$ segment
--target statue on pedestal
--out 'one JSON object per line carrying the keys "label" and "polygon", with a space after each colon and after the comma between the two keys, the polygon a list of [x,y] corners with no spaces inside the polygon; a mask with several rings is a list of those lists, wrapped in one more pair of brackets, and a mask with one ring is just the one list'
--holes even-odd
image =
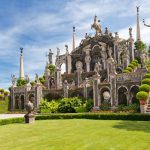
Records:
{"label": "statue on pedestal", "polygon": [[102,32],[100,24],[99,25],[100,20],[97,20],[97,16],[94,17],[94,22],[91,26],[91,30],[93,27],[96,31],[96,36],[99,36],[97,35],[102,34]]}
{"label": "statue on pedestal", "polygon": [[16,85],[16,77],[13,73],[11,76],[12,80],[12,84],[14,88]]}
{"label": "statue on pedestal", "polygon": [[35,120],[35,116],[33,112],[34,108],[34,106],[32,102],[30,101],[28,101],[25,106],[27,112],[25,116],[24,115],[25,121],[25,123],[33,123]]}

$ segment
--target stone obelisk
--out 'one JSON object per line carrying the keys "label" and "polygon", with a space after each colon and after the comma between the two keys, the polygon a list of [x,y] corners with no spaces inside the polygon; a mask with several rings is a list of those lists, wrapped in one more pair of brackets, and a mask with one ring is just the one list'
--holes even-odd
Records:
{"label": "stone obelisk", "polygon": [[23,48],[20,48],[20,79],[24,79],[24,71],[23,58]]}
{"label": "stone obelisk", "polygon": [[75,48],[75,27],[73,27],[73,37],[72,50],[76,49]]}
{"label": "stone obelisk", "polygon": [[137,31],[136,36],[136,40],[139,41],[141,40],[140,29],[140,25],[139,12],[139,8],[140,6],[135,7],[137,8],[137,27],[136,25]]}

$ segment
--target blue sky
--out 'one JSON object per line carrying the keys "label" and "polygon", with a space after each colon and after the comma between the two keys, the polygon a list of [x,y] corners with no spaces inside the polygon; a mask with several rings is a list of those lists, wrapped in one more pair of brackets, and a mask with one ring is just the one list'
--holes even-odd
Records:
{"label": "blue sky", "polygon": [[76,28],[76,47],[84,36],[86,32],[94,35],[94,30],[91,30],[91,25],[93,22],[93,18],[95,13],[101,21],[101,25],[103,29],[107,26],[112,33],[118,31],[121,38],[128,38],[128,29],[130,26],[133,27],[133,32],[134,38],[136,34],[135,30],[136,24],[136,5],[141,5],[140,9],[141,27],[141,36],[143,41],[150,44],[150,28],[143,27],[142,20],[143,18],[147,20],[145,21],[150,24],[150,1],[148,0],[105,0],[0,0],[0,87],[7,89],[7,88],[11,86],[11,74],[15,74],[18,78],[19,74],[19,57],[20,53],[19,48],[22,47],[24,48],[24,66],[25,74],[29,74],[32,81],[35,76],[35,72],[42,76],[47,59],[45,55],[50,47],[54,53],[54,58],[56,51],[56,47],[59,47],[62,54],[65,50],[65,44],[69,44],[69,52],[72,48],[72,27],[75,26]]}

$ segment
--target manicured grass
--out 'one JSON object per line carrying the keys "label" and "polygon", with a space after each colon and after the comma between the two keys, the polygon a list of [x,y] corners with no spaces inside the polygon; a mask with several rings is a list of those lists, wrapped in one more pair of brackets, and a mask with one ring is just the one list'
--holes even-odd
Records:
{"label": "manicured grass", "polygon": [[8,98],[4,99],[6,100],[0,100],[0,114],[3,113],[7,113],[8,111]]}
{"label": "manicured grass", "polygon": [[0,126],[0,150],[58,150],[150,150],[150,122],[138,121],[126,121],[104,120],[98,120],[76,119],[66,120],[47,120],[37,121],[33,124],[12,124]]}

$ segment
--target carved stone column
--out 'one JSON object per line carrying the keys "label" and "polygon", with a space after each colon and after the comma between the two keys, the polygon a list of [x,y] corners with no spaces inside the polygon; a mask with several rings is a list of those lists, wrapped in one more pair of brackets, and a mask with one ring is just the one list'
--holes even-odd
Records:
{"label": "carved stone column", "polygon": [[71,57],[69,53],[66,57],[66,73],[69,74],[70,74],[72,69],[71,62]]}
{"label": "carved stone column", "polygon": [[100,98],[98,85],[98,81],[100,77],[99,75],[95,75],[93,79],[93,97],[94,105],[94,109],[99,109],[100,102]]}
{"label": "carved stone column", "polygon": [[116,85],[116,75],[115,74],[111,74],[110,76],[110,80],[111,94],[110,92],[111,96],[111,106],[116,106],[117,104],[117,100],[116,102],[117,98],[117,95],[116,90],[117,92]]}
{"label": "carved stone column", "polygon": [[69,88],[67,80],[65,80],[64,83],[63,87],[64,95],[65,98],[68,98],[68,90]]}
{"label": "carved stone column", "polygon": [[84,98],[88,99],[86,98],[88,98],[87,92],[88,82],[89,82],[88,78],[85,78],[84,85]]}
{"label": "carved stone column", "polygon": [[60,89],[61,87],[61,69],[60,68],[56,68],[55,71],[55,81],[56,89]]}

